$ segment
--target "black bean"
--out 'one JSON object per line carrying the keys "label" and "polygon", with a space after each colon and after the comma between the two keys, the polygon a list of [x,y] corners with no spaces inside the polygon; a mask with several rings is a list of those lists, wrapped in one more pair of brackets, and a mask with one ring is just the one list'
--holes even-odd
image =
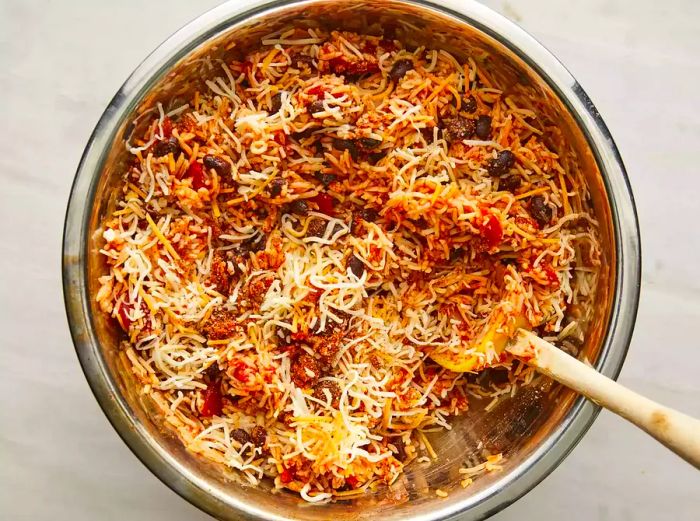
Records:
{"label": "black bean", "polygon": [[477,101],[473,95],[469,95],[468,97],[463,98],[461,108],[464,111],[472,115],[477,109]]}
{"label": "black bean", "polygon": [[409,219],[418,229],[423,230],[429,227],[429,224],[427,220],[423,217],[419,217],[418,219]]}
{"label": "black bean", "polygon": [[487,165],[488,172],[493,175],[501,175],[507,173],[513,166],[515,162],[515,156],[510,150],[506,150],[498,152],[496,159],[491,159]]}
{"label": "black bean", "polygon": [[307,215],[309,207],[308,202],[303,199],[296,199],[290,203],[290,209],[292,213],[299,215]]}
{"label": "black bean", "polygon": [[363,137],[358,140],[359,144],[363,149],[368,150],[373,149],[380,145],[383,141],[371,138]]}
{"label": "black bean", "polygon": [[492,119],[490,116],[482,115],[478,117],[476,124],[476,134],[480,139],[484,140],[488,138],[490,134],[491,130]]}
{"label": "black bean", "polygon": [[462,258],[465,252],[463,248],[460,247],[455,249],[450,252],[449,259],[450,263],[453,263],[457,261],[461,258]]}
{"label": "black bean", "polygon": [[396,61],[393,65],[389,73],[389,78],[396,82],[402,79],[405,74],[410,70],[412,70],[414,67],[412,60],[408,59],[402,59]]}
{"label": "black bean", "polygon": [[204,372],[204,376],[206,381],[212,382],[216,381],[219,377],[221,372],[217,362],[212,363]]}
{"label": "black bean", "polygon": [[375,165],[382,159],[387,156],[388,152],[388,150],[384,149],[386,150],[382,150],[368,154],[367,159],[367,160],[371,165]]}
{"label": "black bean", "polygon": [[265,250],[267,241],[267,237],[263,232],[248,239],[244,240],[241,244],[239,248],[240,253],[244,254],[250,252],[254,253]]}
{"label": "black bean", "polygon": [[337,175],[331,173],[329,174],[324,173],[320,172],[315,172],[314,176],[324,187],[328,187],[329,185],[337,180]]}
{"label": "black bean", "polygon": [[475,124],[473,120],[461,117],[458,117],[447,119],[443,121],[445,139],[450,143],[456,141],[468,138],[474,135],[475,129]]}
{"label": "black bean", "polygon": [[171,137],[165,141],[160,141],[154,145],[153,150],[153,154],[157,157],[161,157],[171,153],[174,155],[178,154],[180,150],[179,142],[176,137]]}
{"label": "black bean", "polygon": [[285,184],[284,180],[279,178],[275,178],[271,183],[270,188],[270,197],[276,197],[280,195]]}
{"label": "black bean", "polygon": [[499,183],[499,190],[512,192],[513,193],[521,186],[522,180],[520,176],[516,174],[512,174],[500,178]]}
{"label": "black bean", "polygon": [[252,443],[257,447],[261,447],[265,444],[267,437],[267,433],[266,429],[261,426],[257,426],[252,429],[250,436]]}
{"label": "black bean", "polygon": [[221,176],[227,176],[231,174],[231,164],[224,160],[223,158],[211,155],[204,155],[203,162],[204,166],[208,169],[213,169]]}
{"label": "black bean", "polygon": [[352,255],[348,262],[348,266],[351,271],[356,277],[360,278],[365,270],[365,266],[361,259],[354,255]]}
{"label": "black bean", "polygon": [[368,222],[375,222],[377,219],[379,214],[378,214],[377,210],[369,208],[364,208],[358,211],[358,217]]}
{"label": "black bean", "polygon": [[529,211],[532,216],[537,222],[542,229],[550,223],[553,214],[552,209],[546,202],[543,196],[535,196],[531,198],[529,206]]}
{"label": "black bean", "polygon": [[332,145],[334,149],[341,151],[348,150],[352,158],[355,159],[357,158],[357,148],[353,140],[338,138],[333,138]]}
{"label": "black bean", "polygon": [[325,111],[325,107],[323,101],[319,100],[317,100],[310,103],[307,108],[308,112],[313,115],[317,113],[323,112]]}
{"label": "black bean", "polygon": [[272,114],[277,113],[281,109],[282,101],[282,92],[278,92],[278,93],[271,97],[270,110]]}
{"label": "black bean", "polygon": [[232,439],[233,439],[242,445],[244,445],[247,443],[251,443],[251,438],[249,434],[243,429],[239,428],[232,431],[231,434]]}
{"label": "black bean", "polygon": [[293,133],[292,136],[294,139],[299,140],[305,139],[312,135],[313,132],[319,128],[320,127],[315,127],[311,126],[302,131]]}
{"label": "black bean", "polygon": [[487,368],[482,372],[482,376],[479,380],[484,383],[488,382],[492,383],[497,386],[502,386],[505,384],[509,383],[510,379],[509,377],[510,373],[507,369],[497,368]]}

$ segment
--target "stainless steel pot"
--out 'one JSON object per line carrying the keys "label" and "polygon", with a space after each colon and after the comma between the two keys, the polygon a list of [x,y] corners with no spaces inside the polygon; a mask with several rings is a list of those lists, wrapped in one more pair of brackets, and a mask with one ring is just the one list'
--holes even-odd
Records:
{"label": "stainless steel pot", "polygon": [[[135,118],[156,104],[188,96],[212,62],[201,57],[222,58],[256,44],[261,36],[290,23],[303,24],[315,23],[364,32],[389,27],[406,43],[444,48],[459,56],[472,55],[520,104],[533,106],[543,119],[562,133],[550,142],[571,169],[578,169],[585,175],[592,194],[590,205],[602,225],[603,269],[583,351],[606,376],[615,377],[621,368],[631,336],[637,310],[640,275],[640,241],[635,208],[622,161],[602,119],[578,83],[550,53],[520,28],[473,0],[443,0],[440,5],[420,0],[381,0],[364,3],[336,0],[280,1],[238,0],[217,7],[175,33],[139,66],[108,105],[86,148],[76,175],[66,215],[63,250],[64,293],[69,322],[76,350],[92,390],[115,429],[143,463],[173,490],[202,509],[222,519],[314,520],[341,519],[421,520],[480,519],[510,504],[531,489],[559,464],[590,426],[600,409],[566,390],[544,384],[526,389],[487,414],[477,401],[468,414],[456,419],[452,431],[437,435],[433,441],[439,460],[431,466],[412,465],[402,483],[409,495],[401,500],[390,488],[354,500],[319,506],[307,506],[290,493],[270,493],[269,484],[256,489],[240,485],[235,474],[188,453],[179,441],[162,427],[154,407],[139,394],[118,350],[119,332],[98,312],[94,303],[96,280],[104,268],[99,257],[96,231],[110,204],[126,155],[123,141]],[[458,484],[460,466],[480,458],[484,450],[506,453],[504,471],[486,475],[464,490]],[[450,490],[449,498],[440,499],[428,488]],[[221,44],[236,41],[232,50]]]}

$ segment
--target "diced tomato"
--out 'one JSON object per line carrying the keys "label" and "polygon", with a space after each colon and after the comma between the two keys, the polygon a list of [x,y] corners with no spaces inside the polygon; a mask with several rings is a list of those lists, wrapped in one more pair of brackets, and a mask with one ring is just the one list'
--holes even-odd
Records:
{"label": "diced tomato", "polygon": [[247,381],[248,379],[250,367],[243,362],[235,362],[234,368],[232,373],[234,378],[240,381]]}
{"label": "diced tomato", "polygon": [[220,415],[222,412],[222,408],[221,381],[215,381],[206,388],[203,393],[203,403],[201,409],[201,415],[205,417],[210,417],[216,415]]}
{"label": "diced tomato", "polygon": [[482,224],[481,229],[481,233],[489,248],[492,248],[498,245],[502,241],[503,235],[503,230],[499,220],[495,215],[489,215]]}
{"label": "diced tomato", "polygon": [[346,478],[346,482],[351,488],[355,489],[357,486],[359,482],[358,478],[354,476],[350,476]]}
{"label": "diced tomato", "polygon": [[294,473],[285,467],[282,472],[280,474],[280,481],[285,484],[287,484],[294,480]]}
{"label": "diced tomato", "polygon": [[325,193],[319,193],[318,195],[311,199],[311,201],[317,204],[320,212],[330,216],[334,215],[334,208],[335,200],[329,195]]}
{"label": "diced tomato", "polygon": [[198,190],[206,186],[206,180],[203,169],[202,164],[195,162],[191,163],[186,172],[186,176],[192,179],[192,186],[194,190]]}
{"label": "diced tomato", "polygon": [[162,125],[163,135],[163,139],[167,139],[171,137],[173,128],[172,120],[168,117],[166,116],[163,121]]}
{"label": "diced tomato", "polygon": [[324,94],[325,90],[323,86],[322,85],[318,85],[308,90],[307,93],[310,95],[314,95],[318,97],[316,98],[322,98]]}
{"label": "diced tomato", "polygon": [[132,322],[128,316],[128,314],[133,308],[128,305],[123,303],[120,307],[118,311],[118,315],[120,324],[124,330],[124,331],[128,332]]}

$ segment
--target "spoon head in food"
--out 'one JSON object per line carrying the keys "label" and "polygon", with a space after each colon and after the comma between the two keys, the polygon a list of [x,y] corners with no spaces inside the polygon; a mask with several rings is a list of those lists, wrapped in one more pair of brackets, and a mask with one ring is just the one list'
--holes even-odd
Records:
{"label": "spoon head in food", "polygon": [[502,361],[502,356],[506,351],[506,347],[513,336],[520,328],[529,328],[529,322],[523,314],[512,314],[496,313],[483,333],[474,343],[461,347],[457,350],[443,350],[434,352],[430,355],[433,360],[446,369],[457,372],[479,371]]}

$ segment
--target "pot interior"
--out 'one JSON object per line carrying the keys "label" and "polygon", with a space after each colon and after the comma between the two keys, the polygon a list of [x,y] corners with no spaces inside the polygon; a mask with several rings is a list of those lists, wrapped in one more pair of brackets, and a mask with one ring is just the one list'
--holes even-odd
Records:
{"label": "pot interior", "polygon": [[[370,3],[313,1],[260,9],[249,16],[234,16],[216,23],[205,37],[191,43],[185,55],[174,56],[164,71],[151,79],[122,119],[103,158],[93,200],[86,203],[92,207],[88,225],[87,264],[88,295],[96,295],[98,277],[104,273],[98,232],[101,220],[114,205],[120,177],[129,158],[124,146],[124,137],[131,133],[138,116],[161,102],[166,110],[181,105],[206,79],[218,74],[217,61],[238,58],[259,43],[261,37],[289,25],[316,26],[375,34],[389,30],[409,46],[444,48],[463,61],[471,56],[518,105],[535,110],[541,126],[553,130],[547,133],[549,146],[559,154],[566,169],[585,180],[589,189],[581,204],[598,219],[602,256],[596,289],[587,313],[587,331],[579,352],[593,362],[597,360],[609,323],[615,277],[615,249],[609,198],[597,162],[577,121],[537,70],[498,39],[484,32],[476,23],[434,9],[406,2],[384,1]],[[112,322],[106,320],[91,298],[89,314],[101,348],[100,355],[123,405],[135,419],[141,433],[178,468],[183,480],[191,480],[202,486],[201,495],[209,495],[209,508],[224,518],[241,519],[241,504],[250,512],[264,512],[271,517],[316,520],[433,518],[440,512],[463,510],[500,490],[533,463],[537,453],[549,446],[574,406],[575,394],[540,378],[510,398],[502,399],[491,412],[484,411],[488,400],[472,400],[469,412],[452,420],[453,430],[433,434],[430,439],[438,457],[432,464],[412,463],[405,474],[391,487],[355,499],[312,507],[289,493],[271,493],[270,483],[254,488],[242,485],[236,474],[187,452],[173,433],[164,427],[158,410],[139,391],[119,347],[122,335]],[[488,454],[504,453],[503,471],[485,474],[467,488],[461,488],[459,468],[481,462]],[[434,496],[437,487],[450,493],[444,500]]]}

